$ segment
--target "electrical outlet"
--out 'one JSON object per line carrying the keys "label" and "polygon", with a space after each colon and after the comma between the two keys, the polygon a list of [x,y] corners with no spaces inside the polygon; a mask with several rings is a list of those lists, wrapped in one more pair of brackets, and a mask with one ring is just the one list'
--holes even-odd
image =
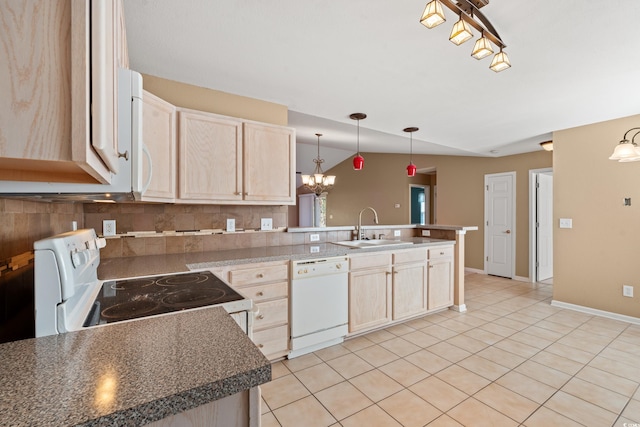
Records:
{"label": "electrical outlet", "polygon": [[261,221],[261,230],[264,231],[272,230],[272,218],[262,218]]}
{"label": "electrical outlet", "polygon": [[116,234],[116,220],[103,220],[103,236],[115,236]]}
{"label": "electrical outlet", "polygon": [[623,296],[628,297],[633,297],[633,290],[634,292],[633,286],[625,285],[623,285]]}
{"label": "electrical outlet", "polygon": [[235,219],[227,219],[226,222],[226,231],[229,232],[235,232]]}
{"label": "electrical outlet", "polygon": [[425,237],[430,237],[430,230],[422,230],[422,236]]}
{"label": "electrical outlet", "polygon": [[310,249],[310,253],[319,253],[320,251],[320,247],[318,246],[311,246]]}
{"label": "electrical outlet", "polygon": [[319,234],[311,234],[310,237],[310,241],[312,242],[316,242],[320,240],[320,238]]}
{"label": "electrical outlet", "polygon": [[394,237],[400,237],[401,235],[401,231],[399,230],[394,230]]}

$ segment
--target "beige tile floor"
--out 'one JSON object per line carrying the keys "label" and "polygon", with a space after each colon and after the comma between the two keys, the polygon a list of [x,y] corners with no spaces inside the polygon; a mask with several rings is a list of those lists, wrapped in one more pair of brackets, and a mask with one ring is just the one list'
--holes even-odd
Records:
{"label": "beige tile floor", "polygon": [[458,313],[450,310],[430,315],[348,340],[341,344],[273,365],[273,381],[262,386],[262,427],[281,426],[522,426],[532,427],[565,426],[640,426],[640,354],[640,326],[550,306],[553,285],[527,283],[470,273],[466,278],[467,313]]}

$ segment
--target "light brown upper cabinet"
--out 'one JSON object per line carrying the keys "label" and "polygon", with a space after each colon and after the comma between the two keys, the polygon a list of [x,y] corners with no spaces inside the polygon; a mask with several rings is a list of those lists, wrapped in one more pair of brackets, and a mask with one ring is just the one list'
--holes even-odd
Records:
{"label": "light brown upper cabinet", "polygon": [[152,161],[150,170],[149,159],[145,158],[143,162],[143,176],[147,177],[151,172],[151,179],[149,185],[142,195],[142,201],[163,202],[175,202],[176,196],[177,170],[177,141],[176,118],[176,107],[170,103],[144,90],[143,95],[143,135],[144,143]]}
{"label": "light brown upper cabinet", "polygon": [[295,130],[290,128],[255,122],[208,113],[184,109],[178,109],[179,130],[178,135],[179,158],[178,163],[178,175],[179,189],[177,202],[192,203],[236,204],[295,204]]}
{"label": "light brown upper cabinet", "polygon": [[0,0],[0,22],[3,41],[0,46],[0,91],[3,95],[0,99],[0,180],[104,183],[109,183],[117,165],[117,67],[128,67],[122,0],[71,1],[67,0],[27,1]]}

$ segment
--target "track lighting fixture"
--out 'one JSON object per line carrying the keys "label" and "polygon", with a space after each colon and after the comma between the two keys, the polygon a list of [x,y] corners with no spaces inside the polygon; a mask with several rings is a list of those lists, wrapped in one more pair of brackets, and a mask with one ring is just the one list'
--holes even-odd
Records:
{"label": "track lighting fixture", "polygon": [[454,44],[459,45],[473,37],[471,26],[481,33],[481,38],[476,41],[471,54],[475,59],[481,59],[494,53],[491,43],[497,46],[500,50],[493,58],[489,68],[497,73],[511,67],[507,54],[502,50],[506,47],[494,27],[479,9],[487,5],[490,0],[432,0],[427,3],[420,21],[426,27],[430,29],[446,22],[443,5],[460,17],[454,25],[449,38]]}

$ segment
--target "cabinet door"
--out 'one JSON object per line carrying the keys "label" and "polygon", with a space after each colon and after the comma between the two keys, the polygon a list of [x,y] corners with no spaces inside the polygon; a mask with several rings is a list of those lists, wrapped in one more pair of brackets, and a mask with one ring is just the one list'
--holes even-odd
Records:
{"label": "cabinet door", "polygon": [[397,320],[427,312],[427,278],[425,261],[421,263],[412,264],[397,266],[393,266],[393,320]]}
{"label": "cabinet door", "polygon": [[226,118],[212,114],[184,111],[179,111],[178,117],[179,123],[179,197],[181,201],[205,203],[217,200],[236,201],[242,200],[241,190],[242,186],[241,176],[242,164],[242,122],[231,118]]}
{"label": "cabinet door", "polygon": [[378,326],[383,325],[390,322],[392,317],[391,306],[391,291],[390,282],[388,277],[390,273],[387,269],[369,269],[371,270],[354,271],[349,273],[349,331],[350,333],[363,331]]}
{"label": "cabinet door", "polygon": [[150,154],[152,165],[151,171],[147,160],[143,161],[143,179],[147,179],[151,172],[151,180],[149,185],[142,197],[142,201],[169,202],[175,201],[176,193],[176,176],[177,170],[176,147],[176,110],[173,105],[148,92],[144,91],[143,96],[143,135],[144,143]]}
{"label": "cabinet door", "polygon": [[289,128],[255,123],[244,123],[244,200],[259,202],[279,202],[285,204],[295,204],[295,131]]}
{"label": "cabinet door", "polygon": [[428,309],[431,310],[448,307],[453,305],[453,259],[449,257],[444,257],[428,261]]}

